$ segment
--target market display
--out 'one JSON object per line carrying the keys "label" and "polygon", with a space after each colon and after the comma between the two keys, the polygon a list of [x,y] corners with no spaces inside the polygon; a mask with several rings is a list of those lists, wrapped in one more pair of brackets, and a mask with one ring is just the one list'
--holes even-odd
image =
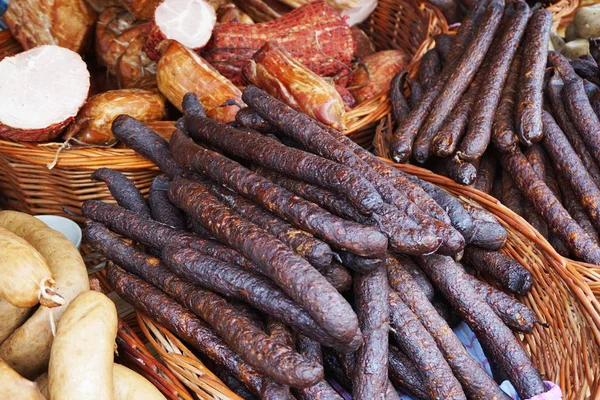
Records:
{"label": "market display", "polygon": [[[305,359],[287,342],[279,340],[261,327],[265,322],[238,309],[232,300],[240,300],[335,352],[357,351],[351,362],[352,392],[359,399],[389,392],[387,324],[394,328],[394,342],[420,372],[427,363],[439,362],[440,367],[418,373],[428,396],[435,397],[440,393],[453,398],[505,398],[502,391],[468,354],[427,296],[432,281],[464,318],[474,326],[524,396],[546,391],[539,375],[507,327],[528,333],[538,321],[531,311],[515,299],[465,273],[464,268],[447,256],[425,255],[433,250],[453,254],[473,248],[469,263],[480,264],[483,257],[471,241],[487,247],[501,281],[522,294],[531,288],[531,275],[517,263],[493,251],[502,246],[507,234],[490,213],[453,203],[453,207],[462,209],[451,217],[417,183],[446,201],[450,195],[443,196],[420,180],[395,170],[332,130],[251,85],[241,95],[257,115],[251,119],[264,118],[281,140],[208,119],[195,94],[186,94],[182,105],[184,116],[168,143],[138,120],[122,115],[113,122],[113,135],[157,164],[169,179],[156,178],[153,191],[163,190],[169,199],[152,203],[176,216],[176,225],[183,226],[182,212],[201,225],[201,237],[148,219],[148,212],[138,213],[140,196],[131,192],[131,184],[112,185],[111,190],[121,206],[94,201],[85,202],[82,211],[89,220],[85,239],[112,262],[107,276],[117,293],[176,332],[246,385],[248,390],[264,397],[284,391],[323,385],[324,366]],[[224,363],[224,354],[215,354],[188,325],[193,321],[219,336],[244,364]],[[347,300],[339,295],[327,264],[350,278],[347,268],[353,272],[355,314]],[[420,209],[396,188],[396,181],[413,188],[412,194],[438,220]],[[183,313],[179,302],[193,312],[183,318],[161,313],[157,301],[167,302],[172,313]],[[322,252],[306,253],[302,246],[295,246],[284,232],[292,233]],[[419,266],[385,249],[418,255]],[[147,252],[118,238],[111,231],[150,247]],[[314,204],[288,191],[286,187],[308,194]],[[454,221],[470,234],[468,241],[451,225]],[[508,356],[492,347],[513,343]],[[283,144],[291,138],[311,153]],[[258,382],[245,372],[249,367],[262,379]],[[225,245],[231,256],[211,250]],[[439,274],[431,265],[444,265],[446,273]],[[420,354],[424,342],[430,342],[428,353]],[[407,224],[416,219],[423,222],[420,226]],[[165,293],[150,291],[149,283]],[[241,164],[226,155],[247,160]],[[448,286],[455,278],[462,286]],[[330,204],[344,205],[337,212]],[[405,223],[390,224],[394,217]],[[372,365],[378,365],[379,373],[373,373]],[[468,222],[461,225],[456,214]],[[356,184],[350,192],[349,179]]]}
{"label": "market display", "polygon": [[[0,138],[58,147],[52,168],[70,149],[121,149],[151,162],[142,186],[118,158],[113,166],[97,162],[81,170],[92,184],[107,188],[100,196],[90,194],[72,216],[84,221],[84,249],[101,258],[91,285],[80,251],[62,235],[29,214],[0,210],[0,319],[0,383],[14,399],[185,399],[231,389],[223,398],[268,399],[399,399],[405,393],[416,399],[484,399],[535,398],[555,388],[548,367],[538,360],[536,342],[556,320],[530,298],[543,295],[537,285],[545,278],[527,264],[527,243],[515,239],[514,226],[476,203],[392,165],[411,161],[495,197],[522,217],[561,254],[600,266],[600,114],[600,51],[594,6],[579,9],[563,40],[553,29],[553,13],[520,0],[437,1],[441,11],[451,22],[461,22],[455,34],[439,33],[414,59],[401,41],[383,50],[363,23],[377,6],[376,1],[69,0],[50,2],[12,1],[3,20],[26,51],[0,60],[0,75],[10,76],[10,85],[0,85],[10,105],[0,108]],[[134,355],[115,358],[116,344],[136,347],[121,337],[124,325],[112,300],[132,306],[143,333],[161,355],[163,364],[195,394],[178,394],[161,382],[165,375]],[[384,116],[375,144],[380,158],[345,135],[356,128],[356,115],[369,107]],[[544,254],[570,295],[575,289],[568,273],[547,249]],[[182,340],[179,344],[161,336],[162,329]],[[133,361],[143,376],[120,364]],[[573,294],[580,302],[590,290]],[[70,10],[74,18],[59,17]]]}

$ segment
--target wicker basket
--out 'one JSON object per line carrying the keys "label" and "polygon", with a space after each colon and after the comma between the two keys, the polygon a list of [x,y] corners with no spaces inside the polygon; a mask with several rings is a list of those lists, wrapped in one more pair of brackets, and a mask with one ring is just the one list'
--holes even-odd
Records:
{"label": "wicker basket", "polygon": [[[589,266],[566,259],[557,254],[547,241],[524,220],[492,197],[416,166],[403,164],[396,167],[443,188],[459,198],[462,202],[479,205],[493,213],[508,232],[507,243],[501,251],[512,258],[517,260],[531,272],[535,280],[531,292],[521,300],[532,309],[540,321],[546,321],[549,326],[536,325],[532,334],[516,335],[545,379],[558,383],[563,391],[565,399],[578,400],[597,398],[600,394],[600,303],[594,295],[594,291],[598,294],[600,269],[594,267],[595,278],[591,280]],[[157,352],[159,358],[183,384],[195,393],[201,392],[206,394],[206,388],[214,388],[212,374],[204,370],[200,361],[179,341],[165,329],[155,324],[146,317],[138,313],[132,313],[126,320],[137,332],[141,331],[146,339]],[[595,282],[594,288],[589,285],[590,281]]]}
{"label": "wicker basket", "polygon": [[[100,199],[113,202],[104,184],[89,180],[90,173],[100,167],[110,167],[125,173],[145,193],[149,188],[152,178],[158,173],[152,164],[131,150],[110,148],[62,149],[57,157],[58,144],[40,145],[0,141],[0,206],[33,214],[43,214],[66,215],[63,206],[76,215],[83,201],[90,199]],[[414,59],[420,58],[425,48],[424,41],[434,34],[447,30],[447,26],[442,15],[423,0],[380,0],[378,7],[364,26],[378,48],[402,48],[414,55]],[[386,93],[357,107],[347,114],[346,121],[349,128],[348,132],[354,140],[366,146],[370,146],[376,122],[390,112]],[[8,31],[1,31],[0,36],[0,58],[17,53],[21,50]],[[53,165],[52,170],[47,167]]]}

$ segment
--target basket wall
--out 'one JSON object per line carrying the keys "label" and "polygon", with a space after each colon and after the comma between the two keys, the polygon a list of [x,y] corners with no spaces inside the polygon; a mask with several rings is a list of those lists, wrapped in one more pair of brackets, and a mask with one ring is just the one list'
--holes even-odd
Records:
{"label": "basket wall", "polygon": [[[94,199],[115,203],[104,183],[91,181],[90,174],[99,167],[110,167],[122,172],[136,184],[143,194],[147,194],[152,180],[159,172],[156,166],[149,161],[134,154],[132,150],[124,149],[106,149],[64,150],[59,155],[57,165],[50,170],[47,166],[55,161],[56,148],[9,142],[0,143],[0,207],[35,214],[47,214],[68,216],[82,223],[84,219],[71,214],[79,214],[83,201]],[[69,215],[63,208],[69,210]]]}

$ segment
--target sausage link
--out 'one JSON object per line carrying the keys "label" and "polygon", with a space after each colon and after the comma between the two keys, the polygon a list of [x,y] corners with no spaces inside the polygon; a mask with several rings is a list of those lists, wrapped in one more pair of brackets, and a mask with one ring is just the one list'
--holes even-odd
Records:
{"label": "sausage link", "polygon": [[563,99],[562,92],[564,85],[558,73],[554,70],[546,87],[547,96],[552,109],[552,114],[561,129],[566,136],[584,165],[589,174],[591,175],[596,185],[600,186],[600,169],[597,163],[588,149],[566,111]]}
{"label": "sausage link", "polygon": [[[393,160],[398,163],[407,162],[412,154],[413,144],[416,137],[431,109],[432,104],[436,99],[460,61],[466,48],[471,41],[476,29],[486,10],[488,2],[488,0],[477,2],[477,6],[472,9],[463,20],[446,59],[447,60],[440,76],[436,84],[427,90],[417,102],[411,104],[411,112],[394,131],[390,145],[390,150]],[[411,88],[411,98],[412,96],[412,86]]]}
{"label": "sausage link", "polygon": [[356,362],[354,370],[354,381],[352,395],[353,399],[367,400],[385,397],[388,379],[388,343],[390,311],[388,301],[388,287],[386,268],[382,265],[376,270],[368,274],[355,274],[354,279],[354,291],[360,327],[364,338],[363,345],[356,351]]}
{"label": "sausage link", "polygon": [[469,398],[478,399],[507,399],[507,397],[493,380],[486,372],[468,353],[448,324],[437,312],[417,283],[404,267],[402,260],[398,260],[393,257],[387,257],[386,263],[390,285],[401,299],[419,319],[425,328],[431,335],[459,380]]}
{"label": "sausage link", "polygon": [[467,89],[482,64],[485,56],[493,41],[495,32],[500,24],[504,8],[504,0],[491,0],[477,29],[471,41],[465,48],[463,56],[449,76],[439,94],[430,108],[436,112],[430,112],[418,133],[413,148],[413,156],[418,162],[423,163],[430,157],[431,142],[460,98]]}
{"label": "sausage link", "polygon": [[517,94],[516,111],[516,132],[521,142],[528,146],[541,140],[543,135],[542,126],[542,111],[544,76],[547,60],[547,52],[552,22],[552,12],[542,8],[535,11],[529,21],[524,40],[523,56]]}
{"label": "sausage link", "polygon": [[544,182],[539,179],[520,150],[502,156],[502,164],[504,169],[515,178],[515,183],[532,202],[537,210],[549,225],[560,237],[569,248],[578,258],[594,264],[600,263],[600,249],[571,217]]}
{"label": "sausage link", "polygon": [[424,271],[473,330],[477,336],[484,339],[483,343],[492,356],[496,359],[501,367],[508,375],[521,398],[529,398],[545,392],[546,388],[537,370],[513,334],[485,301],[479,296],[470,283],[465,277],[466,273],[449,257],[434,255],[416,258]]}
{"label": "sausage link", "polygon": [[575,72],[567,59],[558,53],[554,52],[548,52],[548,58],[549,62],[560,74],[564,83],[561,94],[565,108],[573,124],[583,140],[588,150],[597,163],[600,158],[600,119],[595,113],[585,92],[583,81]]}
{"label": "sausage link", "polygon": [[211,325],[216,332],[246,361],[280,383],[296,386],[310,386],[323,377],[322,367],[307,360],[289,348],[273,341],[223,298],[179,278],[161,266],[159,260],[145,254],[112,235],[107,229],[98,224],[87,227],[94,232],[87,235],[94,240],[94,245],[112,261],[150,283],[158,287]]}
{"label": "sausage link", "polygon": [[[327,242],[336,246],[365,256],[382,254],[387,246],[387,241],[385,236],[375,229],[335,217],[319,207],[294,195],[286,190],[220,154],[196,145],[180,131],[176,131],[172,137],[170,143],[173,153],[185,165],[208,174],[212,178],[251,199],[281,218]],[[310,214],[310,218],[303,217]]]}
{"label": "sausage link", "polygon": [[296,254],[270,234],[236,214],[221,203],[202,184],[184,180],[176,180],[170,185],[169,195],[172,202],[187,212],[220,240],[239,250],[258,265],[282,290],[301,305],[325,331],[345,345],[356,348],[362,340],[356,315],[342,296],[304,259]]}
{"label": "sausage link", "polygon": [[173,299],[158,289],[132,274],[128,273],[110,262],[106,268],[106,277],[110,285],[116,293],[128,303],[190,344],[197,350],[228,370],[231,374],[245,384],[253,393],[258,394],[263,384],[263,375],[256,369],[248,364],[219,337],[206,323],[183,307]]}
{"label": "sausage link", "polygon": [[529,16],[529,6],[523,1],[516,1],[513,14],[507,17],[491,47],[491,53],[489,57],[489,64],[481,85],[484,90],[480,90],[472,110],[467,131],[459,147],[458,154],[460,158],[469,161],[475,160],[482,156],[489,144],[491,139],[492,124],[510,66],[526,27]]}
{"label": "sausage link", "polygon": [[460,384],[429,333],[423,326],[415,314],[401,300],[396,292],[391,291],[389,296],[390,308],[390,324],[394,329],[392,333],[401,349],[414,364],[420,372],[424,387],[431,398],[450,399],[467,399]]}
{"label": "sausage link", "polygon": [[600,190],[593,181],[593,180],[566,137],[554,120],[551,115],[544,111],[543,117],[544,129],[544,138],[543,143],[545,148],[561,176],[568,180],[578,198],[591,220],[597,230],[600,229]]}
{"label": "sausage link", "polygon": [[215,184],[210,187],[212,193],[219,199],[241,215],[257,225],[268,231],[288,246],[298,254],[304,257],[314,266],[320,271],[324,268],[331,265],[333,252],[327,244],[315,238],[307,232],[294,228],[293,226],[233,192],[221,186]]}
{"label": "sausage link", "polygon": [[122,173],[113,169],[107,168],[99,168],[91,174],[90,179],[104,182],[107,186],[111,194],[120,206],[137,213],[147,218],[151,218],[151,214],[146,201],[133,182],[130,180]]}
{"label": "sausage link", "polygon": [[161,175],[155,178],[152,183],[150,188],[148,200],[152,217],[155,220],[171,227],[182,231],[186,229],[186,225],[184,217],[180,211],[170,203],[167,192],[168,188],[168,180],[165,176]]}
{"label": "sausage link", "polygon": [[492,251],[483,249],[473,246],[467,246],[465,249],[465,260],[469,265],[477,270],[490,276],[499,283],[506,289],[515,294],[522,296],[529,292],[533,283],[533,277],[521,264],[507,256],[497,251]]}
{"label": "sausage link", "polygon": [[501,153],[509,153],[518,147],[519,141],[516,131],[515,121],[518,84],[519,84],[519,75],[521,67],[522,52],[521,47],[515,55],[511,64],[505,84],[501,94],[497,110],[494,116],[492,131],[492,141],[497,150]]}

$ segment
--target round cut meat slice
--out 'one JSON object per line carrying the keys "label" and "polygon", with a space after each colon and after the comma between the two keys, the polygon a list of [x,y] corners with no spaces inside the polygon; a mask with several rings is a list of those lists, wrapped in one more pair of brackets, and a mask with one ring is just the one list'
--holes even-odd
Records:
{"label": "round cut meat slice", "polygon": [[157,8],[154,15],[153,26],[146,45],[145,50],[152,59],[159,60],[161,52],[161,44],[166,40],[174,40],[193,50],[197,50],[203,47],[209,40],[216,22],[217,17],[213,6],[204,0],[164,0]]}
{"label": "round cut meat slice", "polygon": [[90,76],[85,63],[79,54],[66,48],[46,44],[4,59],[0,63],[0,97],[2,101],[0,107],[0,138],[24,141],[43,141],[52,139],[58,135],[75,116],[86,100],[90,86]]}

